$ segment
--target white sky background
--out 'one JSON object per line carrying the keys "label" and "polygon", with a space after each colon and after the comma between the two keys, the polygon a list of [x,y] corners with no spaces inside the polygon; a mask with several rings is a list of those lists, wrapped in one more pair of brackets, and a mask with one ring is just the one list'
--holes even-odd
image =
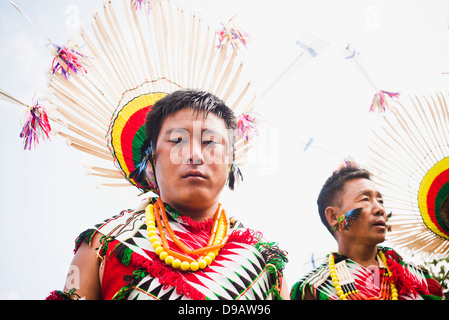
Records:
{"label": "white sky background", "polygon": [[[247,50],[243,50],[251,77],[255,78],[257,88],[265,88],[283,69],[304,32],[326,42],[328,46],[317,57],[302,60],[304,64],[288,73],[260,102],[258,107],[266,121],[257,145],[248,156],[249,164],[241,168],[245,179],[234,192],[224,191],[222,201],[229,214],[240,218],[247,226],[261,230],[266,237],[288,252],[290,261],[285,271],[290,286],[311,268],[310,260],[313,253],[317,259],[335,248],[334,241],[319,220],[316,204],[317,194],[326,179],[348,154],[362,164],[366,161],[366,149],[370,127],[376,123],[377,115],[368,113],[374,90],[348,60],[344,49],[349,42],[358,52],[364,67],[379,88],[404,94],[430,94],[437,91],[447,92],[449,80],[449,53],[449,2],[444,0],[399,1],[325,0],[314,1],[282,0],[278,1],[252,0],[179,0],[186,9],[192,8],[218,25],[236,15],[235,22],[253,38]],[[23,121],[24,109],[0,100],[1,135],[0,140],[0,240],[2,253],[0,259],[0,299],[43,299],[51,290],[63,288],[67,270],[73,255],[74,240],[83,230],[125,209],[134,207],[137,189],[95,188],[95,178],[84,174],[83,164],[88,158],[73,148],[68,148],[60,137],[41,143],[35,151],[24,151],[19,135]],[[7,0],[0,0],[0,88],[29,104],[36,90],[45,84],[52,57],[44,45],[48,42]],[[76,32],[77,18],[88,26],[94,9],[101,7],[102,1],[77,0],[15,0],[16,4],[56,43],[63,44]],[[312,136],[314,141],[306,152],[303,148]]]}

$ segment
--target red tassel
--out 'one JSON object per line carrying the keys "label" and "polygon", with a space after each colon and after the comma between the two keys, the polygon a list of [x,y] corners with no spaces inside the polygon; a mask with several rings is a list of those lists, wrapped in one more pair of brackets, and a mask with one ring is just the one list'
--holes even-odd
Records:
{"label": "red tassel", "polygon": [[45,300],[74,300],[72,295],[71,293],[67,293],[57,290],[53,290]]}
{"label": "red tassel", "polygon": [[184,221],[183,222],[189,225],[193,229],[197,232],[201,230],[209,232],[209,229],[210,231],[212,227],[214,222],[212,218],[210,218],[202,222],[193,220],[191,217],[185,216],[179,216],[180,219]]}
{"label": "red tassel", "polygon": [[442,287],[438,281],[436,279],[432,278],[427,278],[426,281],[427,279],[428,290],[430,294],[440,297],[443,297],[443,292]]}
{"label": "red tassel", "polygon": [[234,242],[246,244],[250,245],[254,245],[259,242],[262,237],[262,235],[260,232],[249,229],[243,230],[234,230],[230,235],[228,241],[228,243]]}
{"label": "red tassel", "polygon": [[157,255],[151,252],[152,261],[147,260],[138,254],[133,251],[130,261],[134,266],[138,266],[144,268],[153,277],[158,278],[159,282],[166,288],[170,286],[176,287],[177,293],[182,294],[191,299],[196,300],[205,300],[205,295],[190,285],[185,281],[185,277],[188,277],[188,273],[182,273],[182,272],[167,266],[166,264],[158,260],[159,259]]}
{"label": "red tassel", "polygon": [[387,264],[392,274],[392,280],[396,286],[399,295],[408,295],[417,296],[421,294],[424,295],[428,295],[429,293],[428,289],[422,284],[413,279],[409,273],[400,264],[395,261],[391,259],[387,259]]}
{"label": "red tassel", "polygon": [[65,300],[60,293],[56,290],[52,291],[49,295],[45,300]]}

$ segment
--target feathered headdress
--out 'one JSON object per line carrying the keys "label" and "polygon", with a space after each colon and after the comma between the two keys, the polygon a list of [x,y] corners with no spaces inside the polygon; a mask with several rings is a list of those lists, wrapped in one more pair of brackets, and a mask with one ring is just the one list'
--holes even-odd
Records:
{"label": "feathered headdress", "polygon": [[[50,118],[59,129],[54,132],[65,138],[69,145],[100,160],[106,160],[90,168],[90,173],[104,179],[103,185],[114,186],[134,185],[140,189],[157,191],[157,187],[149,180],[144,181],[136,176],[149,168],[143,162],[149,155],[140,149],[145,141],[144,130],[145,115],[157,101],[175,90],[191,88],[207,91],[221,99],[238,115],[245,112],[245,123],[241,127],[235,143],[235,162],[240,165],[255,133],[255,118],[249,116],[254,107],[255,96],[251,83],[242,81],[243,65],[237,53],[241,48],[235,43],[236,39],[246,45],[247,35],[226,24],[223,29],[207,24],[195,14],[187,14],[181,9],[175,9],[168,1],[160,0],[144,1],[125,0],[121,1],[104,1],[102,13],[94,13],[91,32],[81,29],[80,42],[70,41],[70,45],[55,46],[47,36],[55,55],[50,72],[51,76],[48,85],[52,92],[49,105],[53,111]],[[35,115],[39,109],[36,105],[33,110]],[[141,10],[144,5],[149,10]]]}
{"label": "feathered headdress", "polygon": [[403,97],[396,102],[391,112],[381,119],[381,124],[373,130],[373,135],[369,146],[370,154],[370,163],[368,169],[374,174],[373,178],[382,189],[386,206],[392,209],[395,213],[390,220],[392,232],[388,235],[388,240],[395,245],[410,249],[416,252],[447,255],[449,251],[449,118],[449,110],[447,104],[447,94],[438,93],[428,96],[421,97],[413,96]]}

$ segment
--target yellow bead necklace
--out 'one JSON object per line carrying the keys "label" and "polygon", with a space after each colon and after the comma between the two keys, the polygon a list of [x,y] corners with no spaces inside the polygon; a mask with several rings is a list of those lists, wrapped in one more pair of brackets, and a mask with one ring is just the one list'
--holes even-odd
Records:
{"label": "yellow bead necklace", "polygon": [[383,252],[379,250],[379,255],[383,262],[387,270],[382,275],[381,288],[381,292],[379,297],[368,298],[361,294],[355,286],[355,282],[348,269],[345,260],[344,260],[336,266],[335,263],[335,258],[333,252],[329,256],[329,269],[333,285],[341,301],[342,300],[398,300],[398,292],[392,280],[389,280],[392,274],[389,269],[387,263],[386,258]]}
{"label": "yellow bead necklace", "polygon": [[[156,254],[168,265],[183,271],[195,271],[206,268],[215,258],[218,254],[220,250],[227,242],[229,235],[230,228],[225,211],[219,204],[214,217],[214,221],[210,237],[206,246],[198,249],[192,249],[176,236],[171,227],[166,216],[165,207],[159,197],[155,204],[150,204],[145,208],[145,212],[148,237]],[[179,253],[170,249],[167,239],[167,234],[171,239],[185,254]],[[199,256],[196,260],[189,255],[195,255]],[[156,231],[156,227],[159,232],[159,237]]]}

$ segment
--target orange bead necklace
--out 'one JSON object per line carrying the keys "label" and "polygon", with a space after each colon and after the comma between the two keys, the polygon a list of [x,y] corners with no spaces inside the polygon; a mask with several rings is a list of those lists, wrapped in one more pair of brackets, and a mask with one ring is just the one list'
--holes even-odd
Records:
{"label": "orange bead necklace", "polygon": [[[158,198],[155,204],[150,204],[145,208],[146,221],[148,237],[156,254],[168,265],[183,271],[195,271],[206,268],[215,258],[218,254],[221,248],[226,244],[229,237],[230,227],[225,211],[220,204],[219,204],[214,216],[214,221],[210,237],[206,246],[198,249],[192,249],[177,237],[170,225],[168,220],[163,202]],[[184,254],[171,250],[166,236],[168,236]],[[199,256],[196,260],[189,255],[194,255]],[[159,232],[159,237],[156,231],[156,227]]]}

